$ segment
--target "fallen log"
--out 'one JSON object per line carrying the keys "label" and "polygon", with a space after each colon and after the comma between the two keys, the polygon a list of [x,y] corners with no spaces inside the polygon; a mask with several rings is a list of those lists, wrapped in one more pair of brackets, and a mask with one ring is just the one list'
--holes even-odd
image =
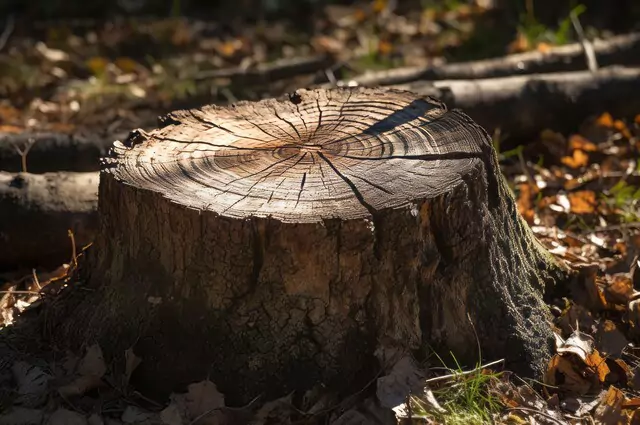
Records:
{"label": "fallen log", "polygon": [[39,174],[0,172],[0,270],[28,267],[45,266],[57,266],[70,260],[72,255],[72,243],[67,231],[72,231],[78,249],[92,241],[96,227],[97,194],[99,177],[98,173],[68,173],[64,172]]}
{"label": "fallen log", "polygon": [[608,112],[618,117],[633,116],[640,110],[640,68],[609,67],[594,73],[586,71],[544,74],[475,80],[421,81],[392,87],[435,97],[443,101],[451,107],[460,108],[490,132],[499,127],[503,136],[523,140],[538,136],[541,130],[548,129],[564,132],[574,131],[587,116]]}
{"label": "fallen log", "polygon": [[100,343],[108,358],[119,363],[129,347],[143,359],[134,376],[134,384],[145,393],[163,397],[185,385],[210,377],[230,403],[241,403],[262,393],[267,399],[295,390],[304,391],[322,381],[332,388],[346,390],[360,378],[368,382],[380,370],[373,353],[381,346],[420,351],[429,344],[444,354],[452,350],[460,361],[473,365],[482,358],[506,358],[508,367],[528,375],[542,375],[554,336],[546,321],[550,315],[541,296],[545,287],[567,278],[567,273],[538,242],[518,213],[487,134],[465,114],[409,92],[362,88],[300,91],[283,98],[174,112],[163,119],[163,127],[148,133],[139,131],[123,143],[116,142],[111,156],[105,159],[100,183],[99,232],[90,251],[82,291],[75,291],[81,302],[58,303],[48,316],[56,345],[77,349],[89,341]]}
{"label": "fallen log", "polygon": [[[406,67],[380,71],[367,72],[348,80],[364,86],[369,86],[401,84],[419,80],[430,80],[481,79],[530,74],[584,70],[587,65],[582,45],[578,42],[566,45],[554,47],[545,52],[535,51],[482,60],[446,64],[430,67]],[[612,37],[605,40],[597,39],[592,42],[593,47],[599,66],[622,65],[640,65],[640,32]]]}
{"label": "fallen log", "polygon": [[52,132],[42,133],[25,132],[16,134],[12,133],[0,133],[0,170],[11,172],[18,172],[23,171],[23,159],[20,151],[28,150],[25,159],[27,171],[31,173],[41,173],[53,171],[66,171],[87,172],[99,170],[99,158],[105,155],[115,139],[118,135],[107,136],[97,133],[85,136]]}

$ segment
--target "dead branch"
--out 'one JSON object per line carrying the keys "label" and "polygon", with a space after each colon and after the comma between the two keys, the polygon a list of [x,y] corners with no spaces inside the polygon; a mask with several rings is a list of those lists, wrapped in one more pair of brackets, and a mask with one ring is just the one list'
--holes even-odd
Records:
{"label": "dead branch", "polygon": [[[579,70],[587,68],[583,44],[578,42],[566,45],[554,47],[546,52],[535,51],[484,60],[445,64],[440,66],[426,67],[405,67],[388,70],[365,73],[352,79],[359,85],[371,86],[401,84],[419,80],[443,80],[493,78],[516,75]],[[593,52],[599,66],[608,66],[616,64],[625,65],[635,65],[640,64],[640,33],[631,33],[610,38],[605,40],[597,39],[591,43]]]}
{"label": "dead branch", "polygon": [[39,174],[0,172],[0,270],[18,267],[32,267],[44,265],[54,265],[67,261],[72,253],[73,247],[68,234],[69,230],[73,232],[75,243],[81,246],[91,242],[96,226],[96,211],[97,205],[98,173],[72,173],[66,172]]}
{"label": "dead branch", "polygon": [[99,167],[98,159],[106,154],[113,141],[117,139],[119,135],[108,135],[94,134],[87,136],[70,135],[62,133],[35,133],[26,132],[18,134],[8,133],[0,134],[0,170],[12,172],[22,172],[27,164],[29,172],[38,173],[53,171],[97,171]]}
{"label": "dead branch", "polygon": [[436,97],[442,100],[451,108],[461,108],[490,132],[499,128],[504,136],[518,139],[525,139],[537,136],[541,130],[548,128],[563,132],[573,131],[588,116],[605,112],[621,117],[635,115],[640,108],[640,68],[608,67],[595,72],[583,71],[519,76],[474,80],[420,81],[393,87]]}

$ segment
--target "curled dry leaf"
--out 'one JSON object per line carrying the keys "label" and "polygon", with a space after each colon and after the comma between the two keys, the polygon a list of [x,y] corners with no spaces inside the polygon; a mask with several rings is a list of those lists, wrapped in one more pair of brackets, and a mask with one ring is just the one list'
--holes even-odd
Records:
{"label": "curled dry leaf", "polygon": [[162,424],[165,425],[183,425],[184,423],[182,416],[179,409],[176,404],[172,403],[167,407],[160,412],[159,416]]}
{"label": "curled dry leaf", "polygon": [[378,378],[376,394],[380,402],[383,407],[392,408],[400,405],[405,402],[410,394],[422,393],[424,386],[424,377],[411,356],[403,356],[392,368],[388,375]]}
{"label": "curled dry leaf", "polygon": [[577,214],[589,214],[594,213],[597,205],[595,192],[588,190],[583,190],[569,193],[568,196],[570,207],[570,212]]}
{"label": "curled dry leaf", "polygon": [[596,423],[616,425],[619,424],[623,425],[628,423],[628,418],[623,411],[622,407],[625,400],[625,397],[621,390],[620,390],[612,386],[601,394],[599,403],[594,413],[593,417]]}
{"label": "curled dry leaf", "polygon": [[631,276],[627,273],[618,273],[613,275],[612,275],[610,280],[604,288],[604,293],[606,300],[610,303],[626,306],[634,294],[633,281],[632,283]]}
{"label": "curled dry leaf", "polygon": [[[189,384],[187,394],[172,394],[171,398],[173,403],[169,406],[172,410],[165,409],[165,418],[170,419],[175,419],[175,415],[174,410],[178,412],[181,418],[184,423],[190,423],[197,419],[199,425],[221,425],[227,422],[224,412],[222,410],[225,406],[224,395],[218,391],[216,385],[208,379],[197,383]],[[175,409],[171,407],[173,405]]]}
{"label": "curled dry leaf", "polygon": [[583,395],[599,387],[605,380],[610,371],[605,361],[593,347],[593,337],[577,330],[565,341],[556,335],[557,353],[550,361],[545,377],[545,384],[556,386],[565,391],[579,395]]}
{"label": "curled dry leaf", "polygon": [[77,369],[75,379],[70,383],[59,388],[58,392],[65,397],[81,395],[99,386],[102,382],[102,378],[106,372],[106,366],[101,348],[97,343],[88,348],[85,355],[80,362]]}
{"label": "curled dry leaf", "polygon": [[619,357],[629,342],[625,336],[618,328],[614,322],[610,320],[604,320],[599,325],[595,336],[596,340],[596,344],[600,351],[606,356]]}
{"label": "curled dry leaf", "polygon": [[572,303],[569,307],[564,310],[558,320],[557,323],[564,335],[569,335],[577,329],[580,329],[587,332],[591,332],[595,327],[595,321],[593,318],[592,314],[589,310],[578,304]]}
{"label": "curled dry leaf", "polygon": [[565,165],[571,168],[575,169],[584,167],[588,165],[589,161],[589,155],[582,150],[576,148],[573,152],[572,156],[565,156],[561,158],[561,162]]}

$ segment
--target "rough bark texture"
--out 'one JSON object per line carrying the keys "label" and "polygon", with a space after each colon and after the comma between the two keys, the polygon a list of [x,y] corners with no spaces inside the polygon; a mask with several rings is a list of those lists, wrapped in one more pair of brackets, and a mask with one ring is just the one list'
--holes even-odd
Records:
{"label": "rough bark texture", "polygon": [[452,107],[461,108],[477,122],[489,131],[500,128],[505,136],[527,141],[538,136],[541,131],[548,128],[558,131],[572,131],[588,116],[608,112],[619,117],[634,116],[640,108],[640,68],[609,67],[594,73],[586,71],[506,77],[476,80],[422,81],[393,87],[436,97]]}
{"label": "rough bark texture", "polygon": [[535,375],[543,370],[552,339],[542,295],[545,287],[567,276],[535,239],[521,218],[501,174],[488,135],[461,111],[448,111],[440,102],[402,91],[358,89],[301,91],[286,98],[172,113],[163,120],[164,127],[149,133],[139,132],[124,143],[116,143],[112,155],[106,159],[100,185],[99,233],[90,258],[87,295],[56,329],[58,341],[75,347],[98,340],[111,355],[119,356],[131,345],[143,361],[134,379],[159,395],[209,376],[233,403],[245,401],[261,393],[274,397],[293,389],[306,389],[321,380],[335,388],[346,388],[358,378],[370,379],[376,372],[373,352],[380,344],[399,344],[409,349],[424,350],[427,346],[453,350],[461,361],[477,362],[476,331],[484,358],[506,357],[510,367]]}
{"label": "rough bark texture", "polygon": [[23,267],[50,266],[57,266],[71,258],[72,246],[67,230],[72,230],[78,248],[92,241],[97,224],[97,198],[99,176],[98,172],[90,173],[49,173],[38,175],[26,173],[15,173],[0,172],[0,270]]}
{"label": "rough bark texture", "polygon": [[[421,67],[406,67],[380,71],[369,72],[351,79],[359,85],[371,86],[400,84],[420,80],[438,80],[481,79],[530,74],[583,70],[587,68],[586,58],[581,43],[574,43],[566,45],[554,47],[545,52],[535,51],[482,60],[447,64],[425,68]],[[597,39],[592,42],[593,49],[599,66],[622,65],[636,65],[640,63],[640,32],[612,37],[605,40]]]}

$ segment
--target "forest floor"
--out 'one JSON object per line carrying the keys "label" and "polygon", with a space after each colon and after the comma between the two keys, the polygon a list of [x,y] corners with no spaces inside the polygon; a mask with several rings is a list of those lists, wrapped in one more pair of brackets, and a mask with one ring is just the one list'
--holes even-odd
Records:
{"label": "forest floor", "polygon": [[[41,334],[33,332],[61,289],[74,283],[74,269],[83,262],[81,246],[70,255],[71,261],[55,270],[7,273],[1,276],[0,309],[0,424],[29,423],[72,424],[272,424],[447,423],[577,424],[604,423],[640,424],[640,161],[640,110],[633,116],[589,116],[568,135],[546,129],[533,139],[515,146],[495,131],[494,143],[520,212],[538,237],[559,260],[575,270],[578,277],[570,287],[558,288],[547,297],[557,335],[557,349],[542,383],[520,378],[503,369],[499,358],[471,367],[450,367],[450,358],[420,366],[407,361],[344,401],[315,388],[298,403],[290,395],[274,401],[258,399],[248,406],[227,407],[215,384],[207,380],[191,385],[186,394],[173,394],[170,400],[150,400],[129,386],[129,379],[140,359],[128,351],[126,365],[106,365],[99,346],[91,346],[80,356],[47,347]],[[333,6],[318,18],[312,31],[301,31],[287,22],[266,22],[249,25],[223,25],[183,18],[159,19],[126,18],[105,22],[47,23],[24,32],[16,25],[0,35],[0,137],[31,131],[47,131],[73,134],[102,131],[109,135],[125,134],[133,128],[154,128],[156,116],[177,108],[268,97],[312,85],[345,81],[365,71],[408,65],[422,66],[537,49],[572,41],[573,34],[566,18],[552,29],[525,19],[511,33],[496,23],[491,11],[467,2],[395,13],[385,10],[386,2],[376,1],[353,7]],[[401,381],[420,376],[422,392],[403,392],[406,388],[384,388],[391,381]]]}

